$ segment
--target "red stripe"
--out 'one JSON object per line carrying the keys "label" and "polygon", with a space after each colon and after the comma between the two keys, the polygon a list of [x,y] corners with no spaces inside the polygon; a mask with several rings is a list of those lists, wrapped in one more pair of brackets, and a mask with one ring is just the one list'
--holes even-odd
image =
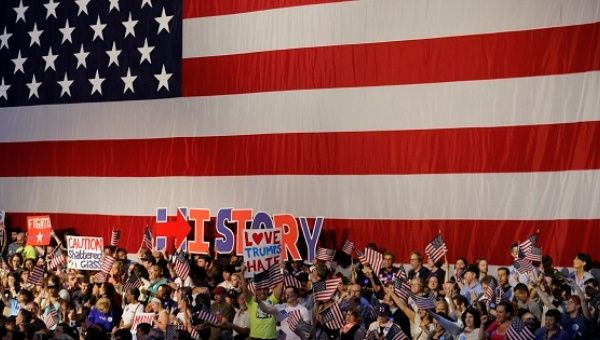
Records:
{"label": "red stripe", "polygon": [[414,174],[516,172],[600,169],[600,158],[594,150],[600,150],[600,121],[575,123],[509,127],[372,132],[307,133],[133,140],[65,141],[0,143],[0,158],[8,161],[0,169],[0,177],[51,176],[85,176],[118,177],[274,175],[279,174]]}
{"label": "red stripe", "polygon": [[[379,247],[393,251],[396,255],[396,262],[407,263],[411,250],[423,251],[428,242],[440,229],[448,245],[448,261],[455,261],[457,257],[464,256],[471,262],[480,257],[487,257],[491,264],[508,264],[513,261],[507,249],[511,243],[526,239],[533,231],[540,229],[539,243],[545,254],[551,255],[558,266],[570,266],[577,252],[587,252],[594,258],[600,258],[600,249],[597,245],[597,237],[600,233],[600,219],[582,220],[518,220],[504,221],[482,220],[364,220],[330,219],[326,218],[320,244],[333,248],[340,249],[346,240],[353,240],[359,249],[363,249],[367,242],[375,242]],[[144,216],[117,216],[66,214],[55,214],[43,212],[32,212],[28,213],[7,213],[7,226],[24,226],[28,215],[43,214],[50,215],[54,227],[60,234],[66,230],[75,231],[81,235],[103,236],[106,241],[110,239],[111,226],[120,226],[123,231],[123,247],[132,252],[138,251],[145,225],[152,225],[155,218]],[[209,235],[214,235],[214,218],[207,226]]]}
{"label": "red stripe", "polygon": [[301,6],[328,3],[347,1],[349,0],[250,0],[183,0],[183,18],[190,18],[223,15],[258,11],[289,7]]}
{"label": "red stripe", "polygon": [[574,73],[600,69],[600,23],[583,25],[523,31],[419,40],[308,48],[184,59],[182,66],[184,96],[200,96],[307,89],[371,86],[461,81]]}

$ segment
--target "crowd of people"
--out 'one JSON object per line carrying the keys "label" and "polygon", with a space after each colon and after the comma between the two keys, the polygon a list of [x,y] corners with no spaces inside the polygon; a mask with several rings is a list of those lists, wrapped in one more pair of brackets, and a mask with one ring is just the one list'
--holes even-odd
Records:
{"label": "crowd of people", "polygon": [[[394,254],[373,244],[366,245],[372,254],[382,255],[378,264],[365,260],[363,250],[325,250],[313,261],[282,261],[265,276],[249,275],[240,256],[172,254],[141,247],[136,256],[128,256],[126,249],[105,246],[104,257],[114,259],[107,273],[68,269],[67,260],[59,262],[55,269],[50,263],[56,263],[57,254],[68,255],[61,239],[55,234],[53,245],[42,247],[27,246],[25,233],[8,230],[0,224],[2,255],[1,275],[3,315],[0,319],[0,334],[3,339],[240,339],[591,339],[600,338],[599,316],[600,298],[597,272],[589,255],[582,253],[576,255],[571,271],[554,269],[551,256],[545,256],[525,272],[513,264],[491,270],[486,260],[459,258],[451,265],[443,258],[435,263],[426,260],[419,249],[407,254]],[[32,280],[37,268],[44,268],[40,281]],[[510,251],[518,258],[519,247],[514,244]]]}

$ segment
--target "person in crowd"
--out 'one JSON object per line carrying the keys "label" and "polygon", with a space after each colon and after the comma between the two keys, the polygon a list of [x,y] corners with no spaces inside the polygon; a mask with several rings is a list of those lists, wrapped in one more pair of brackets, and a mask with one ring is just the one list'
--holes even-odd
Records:
{"label": "person in crowd", "polygon": [[469,303],[469,305],[476,302],[483,294],[483,290],[481,285],[479,281],[479,268],[475,265],[469,265],[463,273],[463,285],[461,289],[460,294],[466,298]]}
{"label": "person in crowd", "polygon": [[[271,294],[269,294],[269,289],[261,288],[256,288],[254,293],[250,292],[245,280],[242,280],[242,287],[243,293],[246,297],[246,302],[248,310],[250,330],[250,337],[254,339],[274,339],[277,337],[276,324],[276,319],[274,315],[262,311],[259,307],[260,302],[273,306],[279,303],[283,289],[283,283],[278,283],[272,290]],[[242,270],[242,276],[244,271]]]}
{"label": "person in crowd", "polygon": [[346,291],[346,294],[342,298],[340,303],[340,307],[343,312],[353,309],[357,310],[361,319],[365,322],[370,322],[374,320],[375,313],[374,308],[368,300],[362,296],[362,287],[358,284],[355,283],[350,285]]}
{"label": "person in crowd", "polygon": [[380,304],[377,308],[377,319],[370,324],[367,332],[372,332],[380,339],[387,339],[389,335],[403,334],[403,332],[399,325],[395,324],[391,315],[389,306],[386,304]]}
{"label": "person in crowd", "polygon": [[466,258],[462,257],[458,257],[455,263],[455,266],[453,278],[456,282],[462,282],[462,278],[465,271],[468,265],[468,262]]}
{"label": "person in crowd", "polygon": [[509,282],[510,278],[510,269],[506,267],[501,267],[497,269],[498,286],[500,290],[501,288],[504,300],[511,301],[512,299],[513,293],[513,289]]}
{"label": "person in crowd", "polygon": [[545,318],[544,327],[539,328],[535,333],[535,340],[564,340],[571,339],[566,331],[561,328],[561,322],[562,318],[561,314],[558,310],[554,309],[549,309],[545,314]]}
{"label": "person in crowd", "polygon": [[[501,301],[496,308],[496,320],[492,322],[490,326],[484,331],[482,326],[480,329],[480,339],[486,339],[497,340],[506,339],[506,335],[511,323],[514,316],[513,306],[510,302],[506,301]],[[487,323],[487,316],[481,319],[483,323]]]}
{"label": "person in crowd", "polygon": [[514,300],[516,304],[517,309],[521,309],[526,310],[532,313],[537,319],[537,320],[541,320],[541,316],[542,312],[539,304],[531,299],[529,288],[525,284],[519,283],[514,288]]}
{"label": "person in crowd", "polygon": [[479,270],[479,275],[480,279],[482,279],[486,276],[488,275],[488,262],[486,258],[481,258],[476,261],[476,264]]}
{"label": "person in crowd", "polygon": [[[212,292],[214,301],[211,305],[210,309],[211,313],[219,317],[228,321],[233,321],[234,313],[233,307],[225,302],[225,296],[226,292],[225,288],[221,286],[217,286]],[[210,340],[216,340],[224,338],[232,338],[231,329],[213,326],[210,330]]]}
{"label": "person in crowd", "polygon": [[133,287],[126,290],[125,295],[125,302],[126,304],[122,314],[122,317],[120,323],[120,329],[125,329],[130,330],[133,325],[133,321],[136,315],[139,315],[144,312],[144,308],[143,304],[138,301],[140,293],[138,288]]}
{"label": "person in crowd", "polygon": [[[269,313],[275,316],[283,312],[286,315],[294,311],[299,310],[302,319],[305,323],[310,324],[312,323],[311,316],[307,308],[300,304],[299,303],[299,290],[295,287],[287,287],[284,295],[286,303],[282,304],[278,304],[274,306],[271,306],[263,302],[259,302],[259,308],[265,312]],[[287,339],[300,340],[301,338],[290,328],[287,317],[280,321],[281,330],[285,335]]]}
{"label": "person in crowd", "polygon": [[578,288],[584,289],[585,282],[590,279],[595,278],[588,272],[591,268],[592,262],[591,256],[585,253],[578,253],[573,261],[573,265],[574,271],[569,274],[569,278],[573,280],[580,287]]}
{"label": "person in crowd", "polygon": [[344,317],[345,322],[343,326],[340,330],[340,340],[360,340],[364,339],[366,331],[364,325],[362,324],[359,311],[355,308],[351,308],[345,312]]}
{"label": "person in crowd", "polygon": [[423,256],[417,251],[412,251],[409,258],[411,269],[408,273],[408,279],[412,279],[416,277],[422,278],[424,279],[428,277],[430,273],[429,269],[423,266]]}

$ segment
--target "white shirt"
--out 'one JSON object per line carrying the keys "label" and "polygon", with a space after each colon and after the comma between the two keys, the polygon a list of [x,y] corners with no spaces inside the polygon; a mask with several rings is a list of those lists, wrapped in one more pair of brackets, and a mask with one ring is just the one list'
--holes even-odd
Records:
{"label": "white shirt", "polygon": [[122,316],[123,323],[124,325],[131,324],[136,314],[141,313],[142,313],[144,308],[142,304],[138,302],[136,303],[131,303],[126,305],[123,311]]}
{"label": "white shirt", "polygon": [[[293,307],[286,304],[280,304],[275,306],[278,311],[284,310],[289,313],[296,310],[300,310],[301,316],[303,321],[309,324],[311,323],[310,315],[307,308],[300,304]],[[288,318],[283,319],[280,324],[281,325],[280,329],[286,334],[286,340],[300,340],[301,338],[295,333],[290,329],[288,322]]]}
{"label": "white shirt", "polygon": [[[233,321],[233,324],[239,327],[244,328],[249,328],[249,320],[248,311],[246,310],[238,310],[235,314]],[[234,328],[233,332],[233,336],[235,336],[239,334]]]}

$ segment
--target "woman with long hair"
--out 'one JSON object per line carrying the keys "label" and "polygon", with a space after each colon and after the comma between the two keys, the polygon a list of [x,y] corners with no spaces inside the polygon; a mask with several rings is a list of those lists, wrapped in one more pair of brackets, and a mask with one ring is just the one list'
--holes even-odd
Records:
{"label": "woman with long hair", "polygon": [[[514,315],[512,303],[506,301],[502,301],[497,305],[496,310],[496,319],[485,331],[483,334],[483,328],[480,328],[480,339],[502,340],[506,339],[506,334],[511,324]],[[488,320],[485,318],[481,321],[484,323]]]}
{"label": "woman with long hair", "polygon": [[346,313],[345,318],[345,322],[344,326],[340,330],[340,340],[354,340],[363,339],[365,335],[365,330],[363,325],[361,321],[360,314],[356,308],[350,308]]}
{"label": "woman with long hair", "polygon": [[462,314],[461,319],[463,327],[461,327],[456,323],[441,315],[430,312],[430,315],[437,321],[439,325],[452,335],[459,339],[470,340],[475,340],[479,339],[481,323],[480,313],[477,309],[470,307]]}

